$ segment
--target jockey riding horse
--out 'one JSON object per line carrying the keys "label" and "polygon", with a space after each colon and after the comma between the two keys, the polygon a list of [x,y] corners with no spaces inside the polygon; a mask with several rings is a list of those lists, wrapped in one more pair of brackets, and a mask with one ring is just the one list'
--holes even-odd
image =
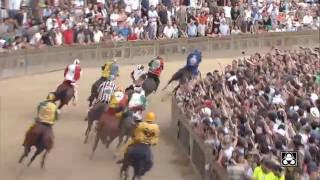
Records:
{"label": "jockey riding horse", "polygon": [[89,107],[91,107],[93,103],[93,101],[97,98],[98,94],[98,89],[103,82],[113,80],[118,76],[119,76],[119,65],[117,64],[115,58],[112,62],[108,62],[101,67],[102,73],[101,77],[92,85],[91,90],[91,94],[89,98],[88,99],[89,103]]}

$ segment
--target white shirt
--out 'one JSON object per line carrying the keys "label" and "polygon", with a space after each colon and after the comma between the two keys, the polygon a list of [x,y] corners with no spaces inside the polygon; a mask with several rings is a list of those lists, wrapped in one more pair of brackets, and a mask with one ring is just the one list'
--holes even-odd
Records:
{"label": "white shirt", "polygon": [[158,15],[157,11],[153,10],[155,11],[150,11],[152,10],[148,11],[148,16],[150,21],[152,22],[156,22],[158,17]]}
{"label": "white shirt", "polygon": [[129,16],[126,21],[130,27],[134,24],[135,20],[134,16],[133,18]]}
{"label": "white shirt", "polygon": [[110,22],[111,20],[110,25],[113,26],[117,26],[118,24],[119,14],[112,13],[110,17]]}
{"label": "white shirt", "polygon": [[54,24],[53,23],[53,19],[52,18],[48,18],[46,21],[46,24],[47,30],[51,30],[53,28]]}
{"label": "white shirt", "polygon": [[30,44],[35,45],[38,43],[40,42],[38,41],[40,41],[42,37],[40,33],[38,32],[35,34],[34,35],[30,41]]}
{"label": "white shirt", "polygon": [[20,10],[21,1],[23,0],[10,0],[8,4],[8,9],[11,10]]}
{"label": "white shirt", "polygon": [[143,32],[144,32],[144,28],[142,26],[141,28],[137,27],[134,29],[134,34],[135,32],[140,40],[140,37]]}
{"label": "white shirt", "polygon": [[171,26],[172,27],[166,26],[165,27],[163,31],[164,35],[168,38],[173,38],[174,30],[175,29]]}
{"label": "white shirt", "polygon": [[102,37],[103,37],[103,33],[99,30],[98,31],[94,31],[93,34],[94,34],[93,38],[95,43],[99,43],[100,42]]}
{"label": "white shirt", "polygon": [[313,20],[313,17],[310,15],[305,15],[303,18],[303,23],[304,25],[308,25],[312,24]]}
{"label": "white shirt", "polygon": [[62,34],[63,33],[59,32],[55,34],[56,36],[55,37],[56,45],[61,45],[62,43]]}
{"label": "white shirt", "polygon": [[224,9],[225,17],[230,18],[231,18],[231,7],[227,6],[224,6],[223,9]]}

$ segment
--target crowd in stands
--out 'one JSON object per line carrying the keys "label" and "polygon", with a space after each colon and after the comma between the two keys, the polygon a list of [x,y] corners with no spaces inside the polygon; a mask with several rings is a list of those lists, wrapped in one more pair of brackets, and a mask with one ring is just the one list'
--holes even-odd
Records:
{"label": "crowd in stands", "polygon": [[[320,176],[320,53],[319,48],[312,49],[302,48],[298,50],[281,50],[275,49],[264,55],[257,53],[250,57],[237,59],[224,68],[207,73],[203,79],[198,78],[181,86],[176,94],[178,105],[188,118],[195,132],[212,150],[218,164],[226,168],[231,180],[240,179],[250,179],[254,177],[258,180],[262,178],[268,179],[305,180],[319,180]],[[281,159],[281,151],[294,151],[298,152],[297,167],[289,168],[280,167]]]}
{"label": "crowd in stands", "polygon": [[[68,1],[51,0],[44,3],[40,3],[39,8],[35,8],[35,4],[19,4],[14,7],[7,9],[1,9],[0,36],[0,50],[12,50],[78,44],[92,44],[106,42],[111,42],[143,40],[157,40],[192,37],[207,36],[215,37],[220,36],[227,36],[235,34],[288,31],[298,31],[308,29],[319,29],[320,17],[319,6],[316,0],[138,0],[97,0],[96,2],[88,1],[86,6],[82,0]],[[62,2],[74,2],[71,4],[66,4]]]}

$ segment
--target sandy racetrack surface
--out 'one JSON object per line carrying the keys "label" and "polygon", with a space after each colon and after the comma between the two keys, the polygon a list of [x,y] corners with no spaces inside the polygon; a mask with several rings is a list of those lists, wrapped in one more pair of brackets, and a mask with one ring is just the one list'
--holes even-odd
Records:
{"label": "sandy racetrack surface", "polygon": [[[26,165],[32,154],[21,164],[17,163],[18,159],[23,151],[22,144],[25,132],[32,123],[35,116],[37,104],[44,99],[49,91],[53,91],[63,79],[63,72],[58,72],[8,79],[0,81],[1,92],[0,97],[0,174],[1,180],[115,180],[119,180],[119,166],[115,164],[112,154],[115,153],[115,141],[108,150],[100,143],[93,159],[89,160],[93,139],[91,136],[87,145],[83,144],[85,129],[88,123],[84,122],[88,104],[86,100],[89,94],[91,85],[100,75],[99,65],[94,69],[84,69],[83,76],[79,83],[79,103],[74,107],[71,103],[63,109],[60,118],[54,127],[55,139],[55,143],[54,147],[47,157],[46,168],[41,171],[40,166],[41,154],[28,169]],[[157,117],[157,121],[160,125],[161,131],[160,144],[153,149],[155,157],[155,164],[152,170],[142,179],[147,180],[197,180],[198,178],[194,173],[183,154],[179,149],[169,130],[170,128],[171,114],[170,110],[171,106],[169,97],[165,102],[161,102],[161,98],[168,92],[161,92],[162,88],[171,76],[178,68],[182,67],[185,62],[166,63],[164,72],[162,73],[160,86],[158,92],[150,96],[148,108],[156,113]],[[201,65],[202,72],[212,71],[214,69],[219,69],[218,61],[223,65],[230,63],[230,59],[213,59],[215,60],[204,59]],[[130,81],[129,74],[134,66],[122,66],[120,69],[120,77],[116,80],[121,86],[126,87]],[[173,89],[172,85],[169,89]]]}

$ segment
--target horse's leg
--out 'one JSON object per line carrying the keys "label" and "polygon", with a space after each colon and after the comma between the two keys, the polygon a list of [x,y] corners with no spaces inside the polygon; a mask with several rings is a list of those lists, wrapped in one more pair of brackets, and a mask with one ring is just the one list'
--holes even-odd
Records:
{"label": "horse's leg", "polygon": [[98,132],[97,132],[93,147],[90,159],[92,159],[95,151],[96,151],[96,149],[98,145],[100,139],[99,134]]}
{"label": "horse's leg", "polygon": [[45,164],[45,160],[48,152],[47,149],[43,155],[41,162],[41,168],[44,168]]}
{"label": "horse's leg", "polygon": [[128,178],[128,169],[129,165],[128,167],[127,162],[124,162],[121,167],[120,170],[120,176],[122,177],[123,174],[124,176],[124,178],[122,179],[127,180]]}
{"label": "horse's leg", "polygon": [[171,92],[175,95],[178,89],[180,88],[180,84],[179,84],[174,88],[175,89]]}
{"label": "horse's leg", "polygon": [[42,148],[37,147],[37,148],[36,152],[35,152],[27,166],[30,166],[31,164],[34,160],[44,149]]}
{"label": "horse's leg", "polygon": [[119,149],[121,144],[123,143],[123,138],[125,134],[125,131],[123,130],[122,129],[118,138],[118,142],[117,149]]}
{"label": "horse's leg", "polygon": [[61,100],[60,103],[58,107],[58,110],[57,111],[59,115],[61,112],[62,107],[66,104],[65,103],[64,104]]}
{"label": "horse's leg", "polygon": [[110,135],[108,139],[106,142],[106,148],[109,148],[110,145],[116,137],[114,136],[110,137]]}
{"label": "horse's leg", "polygon": [[126,138],[124,143],[125,145],[128,141],[130,137],[130,135],[126,135]]}
{"label": "horse's leg", "polygon": [[26,147],[25,146],[24,151],[19,160],[19,163],[22,163],[23,159],[28,156],[29,152],[30,154],[31,147]]}
{"label": "horse's leg", "polygon": [[92,121],[88,121],[88,125],[87,129],[85,133],[85,137],[84,144],[87,144],[89,136],[89,134],[90,134],[93,122]]}

